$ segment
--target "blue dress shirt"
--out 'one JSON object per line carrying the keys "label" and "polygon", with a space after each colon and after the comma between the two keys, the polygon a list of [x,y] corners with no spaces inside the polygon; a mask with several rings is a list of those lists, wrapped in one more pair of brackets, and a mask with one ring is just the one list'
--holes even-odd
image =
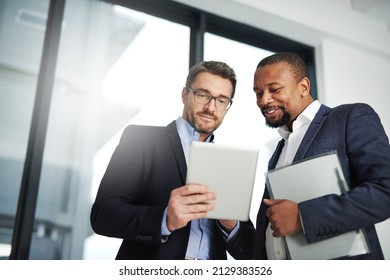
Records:
{"label": "blue dress shirt", "polygon": [[[203,219],[193,220],[191,223],[190,237],[187,249],[186,257],[192,259],[210,259],[211,254],[210,250],[211,248],[210,243],[213,237],[212,226],[213,220],[207,219]],[[199,141],[200,133],[195,130],[184,118],[180,117],[175,121],[181,141],[187,164],[188,164],[189,145],[193,141]],[[167,208],[165,210],[161,227],[163,236],[168,236],[171,232],[168,230],[166,222]],[[238,231],[239,223],[229,235],[221,229],[226,238],[229,239]],[[212,134],[206,139],[206,142],[212,142],[214,137]]]}

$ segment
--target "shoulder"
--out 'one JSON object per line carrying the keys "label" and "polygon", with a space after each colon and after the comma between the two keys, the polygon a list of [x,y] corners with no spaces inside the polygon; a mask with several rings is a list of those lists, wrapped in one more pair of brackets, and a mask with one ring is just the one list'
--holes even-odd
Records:
{"label": "shoulder", "polygon": [[157,140],[162,137],[168,133],[170,133],[176,131],[176,126],[172,126],[172,122],[170,125],[166,126],[159,126],[137,125],[128,125],[124,130],[121,137],[121,141],[137,140],[137,142],[144,141],[152,141]]}
{"label": "shoulder", "polygon": [[371,106],[365,103],[351,103],[349,104],[343,104],[332,108],[331,110],[334,111],[348,111],[346,112],[355,111],[362,111],[373,112],[374,110]]}
{"label": "shoulder", "polygon": [[351,103],[349,104],[344,104],[331,108],[330,113],[332,115],[340,116],[344,116],[348,118],[352,118],[361,116],[372,115],[377,115],[374,109],[369,105],[365,103]]}
{"label": "shoulder", "polygon": [[384,130],[380,116],[377,113],[371,106],[365,103],[355,103],[351,104],[345,104],[332,108],[329,113],[328,118],[330,122],[340,124],[344,123],[348,129],[366,130],[367,134],[369,129],[376,132]]}
{"label": "shoulder", "polygon": [[161,126],[141,125],[136,125],[134,124],[126,126],[123,133],[135,132],[142,133],[159,133],[163,131],[169,131],[177,128],[176,127],[176,126],[174,121],[167,126]]}

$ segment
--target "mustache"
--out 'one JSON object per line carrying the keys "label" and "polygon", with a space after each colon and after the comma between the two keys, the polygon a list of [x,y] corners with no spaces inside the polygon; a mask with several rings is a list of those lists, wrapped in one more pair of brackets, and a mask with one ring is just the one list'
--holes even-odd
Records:
{"label": "mustache", "polygon": [[209,110],[205,110],[201,112],[196,113],[198,114],[196,115],[205,115],[213,117],[214,119],[218,119],[218,118],[214,113],[207,111]]}

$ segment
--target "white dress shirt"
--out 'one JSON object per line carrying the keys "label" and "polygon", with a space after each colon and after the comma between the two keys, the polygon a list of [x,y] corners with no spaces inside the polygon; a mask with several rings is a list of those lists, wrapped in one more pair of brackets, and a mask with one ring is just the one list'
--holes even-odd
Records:
{"label": "white dress shirt", "polygon": [[[275,168],[287,165],[292,163],[296,153],[300,145],[302,140],[321,105],[317,100],[309,105],[297,118],[293,123],[292,132],[291,132],[284,126],[279,128],[278,131],[281,136],[285,141],[284,146],[282,150]],[[282,238],[276,238],[272,236],[271,224],[270,223],[266,231],[266,248],[268,259],[273,260],[277,260],[286,259],[286,253],[283,245]]]}

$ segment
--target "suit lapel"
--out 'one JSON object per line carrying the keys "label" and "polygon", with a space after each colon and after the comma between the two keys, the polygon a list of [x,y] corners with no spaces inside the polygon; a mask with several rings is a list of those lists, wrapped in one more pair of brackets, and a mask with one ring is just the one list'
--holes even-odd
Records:
{"label": "suit lapel", "polygon": [[324,122],[327,117],[327,115],[330,110],[330,108],[322,104],[319,110],[315,116],[306,133],[300,145],[294,158],[293,162],[297,161],[302,160],[305,156],[314,139],[322,126]]}
{"label": "suit lapel", "polygon": [[175,156],[176,160],[180,173],[183,185],[185,184],[186,179],[187,167],[183,149],[182,147],[180,138],[178,133],[177,130],[175,121],[172,121],[167,127],[167,136],[171,145],[172,150]]}
{"label": "suit lapel", "polygon": [[282,139],[278,142],[278,144],[273,154],[268,163],[268,170],[272,170],[274,169],[276,165],[282,150],[284,145],[285,141],[286,140]]}

